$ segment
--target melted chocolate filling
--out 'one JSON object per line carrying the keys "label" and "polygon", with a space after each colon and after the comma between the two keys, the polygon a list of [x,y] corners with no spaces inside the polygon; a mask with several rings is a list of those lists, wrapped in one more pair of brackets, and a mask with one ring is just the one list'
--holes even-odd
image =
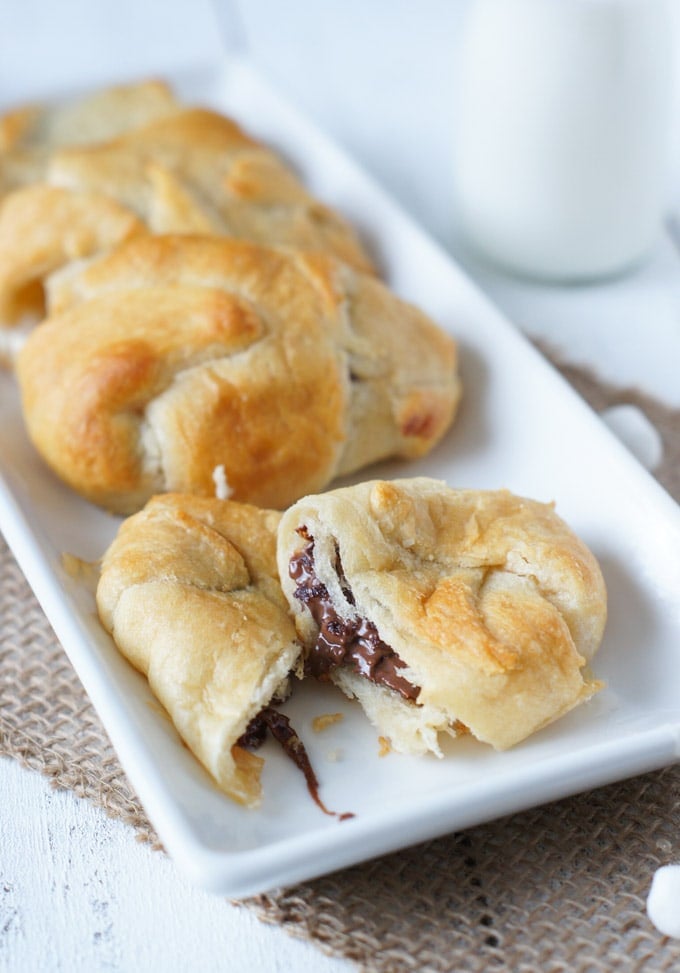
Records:
{"label": "melted chocolate filling", "polygon": [[304,774],[308,790],[314,801],[325,814],[344,820],[355,816],[351,813],[338,814],[327,809],[319,795],[319,783],[308,756],[304,745],[292,726],[288,717],[271,707],[266,707],[250,721],[244,733],[237,741],[237,745],[249,750],[258,749],[265,741],[268,729],[281,746],[285,753]]}
{"label": "melted chocolate filling", "polygon": [[[317,577],[314,562],[314,541],[303,527],[299,532],[308,542],[302,551],[292,557],[289,566],[290,577],[296,584],[295,597],[307,606],[319,629],[316,643],[305,661],[305,673],[327,682],[333,670],[342,665],[378,684],[398,692],[407,700],[416,701],[421,689],[411,684],[399,671],[407,667],[391,646],[382,640],[374,623],[362,617],[345,620],[340,617],[333,606],[326,587]],[[338,552],[336,570],[347,601],[353,605],[354,598],[345,578]]]}

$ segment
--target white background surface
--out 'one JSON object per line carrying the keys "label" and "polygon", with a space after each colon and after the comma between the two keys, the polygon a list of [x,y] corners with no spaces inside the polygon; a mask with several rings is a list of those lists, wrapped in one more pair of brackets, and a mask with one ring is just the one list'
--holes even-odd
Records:
{"label": "white background surface", "polygon": [[[481,284],[524,330],[546,336],[574,361],[590,362],[605,376],[622,384],[635,383],[680,405],[680,264],[669,238],[661,238],[650,262],[629,277],[597,286],[558,289],[510,280],[470,261],[456,241],[450,166],[451,55],[464,2],[437,1],[318,4],[296,0],[243,0],[238,25],[231,4],[220,4],[220,23],[229,23],[231,41],[246,41],[261,70],[360,160],[434,235],[462,259]],[[314,947],[293,940],[279,930],[262,925],[247,912],[188,887],[167,859],[136,842],[133,832],[68,794],[53,793],[39,777],[5,760],[0,763],[0,971],[63,970],[124,970],[339,971],[352,966],[326,958]],[[4,102],[45,90],[50,81],[59,87],[163,70],[214,56],[219,42],[216,20],[208,3],[85,4],[72,0],[56,5],[25,1],[0,7],[0,99]]]}

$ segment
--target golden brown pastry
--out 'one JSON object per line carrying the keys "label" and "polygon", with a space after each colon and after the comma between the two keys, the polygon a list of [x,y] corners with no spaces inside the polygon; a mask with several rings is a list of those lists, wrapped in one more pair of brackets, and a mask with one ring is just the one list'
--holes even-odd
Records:
{"label": "golden brown pastry", "polygon": [[42,178],[51,153],[58,147],[69,145],[84,145],[111,139],[125,131],[171,114],[178,110],[179,105],[169,87],[161,81],[148,80],[141,82],[107,88],[80,99],[76,99],[55,105],[39,104],[22,106],[0,117],[0,196],[13,188],[35,182]]}
{"label": "golden brown pastry", "polygon": [[26,105],[0,117],[0,364],[11,364],[28,331],[45,315],[44,285],[47,275],[70,262],[111,248],[134,232],[146,231],[146,225],[130,210],[111,198],[86,190],[77,192],[48,184],[50,160],[64,146],[83,146],[104,140],[108,141],[126,131],[176,113],[180,107],[169,87],[160,81],[147,81],[100,90],[85,98],[54,105]]}
{"label": "golden brown pastry", "polygon": [[86,497],[119,513],[137,510],[154,493],[166,491],[214,494],[214,470],[222,466],[230,498],[281,509],[306,493],[319,491],[333,478],[388,456],[419,457],[439,440],[453,419],[459,396],[455,343],[420,311],[392,295],[382,283],[324,255],[281,251],[217,237],[141,237],[124,244],[108,257],[63,280],[53,299],[61,311],[33,332],[19,356],[18,371],[27,426],[34,443],[57,474]]}
{"label": "golden brown pastry", "polygon": [[17,190],[0,203],[0,321],[16,324],[26,317],[39,318],[45,313],[43,282],[48,275],[68,262],[77,261],[98,252],[109,250],[135,234],[146,232],[144,224],[128,209],[102,194],[88,192],[74,193],[60,188],[39,184]]}
{"label": "golden brown pastry", "polygon": [[143,511],[125,521],[103,559],[96,599],[101,621],[124,656],[147,677],[152,691],[165,707],[183,740],[227,794],[249,807],[259,804],[262,759],[236,745],[250,722],[274,698],[295,663],[301,649],[276,575],[275,534],[280,514],[244,505],[187,496],[168,495],[152,499]]}
{"label": "golden brown pastry", "polygon": [[419,478],[391,481],[373,481],[300,500],[284,514],[279,528],[278,557],[280,579],[306,650],[305,671],[332,681],[360,701],[370,719],[398,751],[439,753],[438,734],[466,731],[499,749],[510,747],[591,696],[600,686],[584,668],[600,645],[606,617],[606,591],[596,559],[555,513],[553,507],[501,491],[456,490],[437,480]]}
{"label": "golden brown pastry", "polygon": [[[271,151],[245,134],[234,121],[205,109],[179,109],[173,101],[174,110],[141,127],[134,127],[110,141],[60,148],[50,145],[40,184],[10,193],[0,208],[0,347],[16,343],[8,333],[29,313],[38,319],[51,309],[44,299],[45,277],[74,260],[93,256],[114,247],[128,232],[122,233],[124,223],[155,234],[180,233],[209,233],[308,250],[327,252],[363,271],[373,272],[373,266],[348,222],[308,194],[291,170]],[[56,131],[60,141],[76,127],[62,122]]]}
{"label": "golden brown pastry", "polygon": [[70,189],[102,192],[132,209],[156,233],[184,231],[184,226],[168,225],[168,209],[175,210],[174,197],[181,193],[184,208],[202,216],[206,227],[188,226],[188,231],[210,228],[214,232],[262,243],[327,252],[367,273],[374,269],[351,227],[340,216],[311,197],[294,174],[275,153],[246,134],[234,121],[208,109],[190,108],[125,134],[110,142],[82,148],[67,148],[52,155],[47,181]]}

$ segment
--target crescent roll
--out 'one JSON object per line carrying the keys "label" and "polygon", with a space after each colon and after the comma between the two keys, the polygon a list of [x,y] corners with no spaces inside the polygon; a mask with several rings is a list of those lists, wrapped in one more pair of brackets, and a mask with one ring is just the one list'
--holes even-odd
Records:
{"label": "crescent roll", "polygon": [[152,494],[169,491],[213,495],[215,469],[222,466],[231,499],[282,509],[304,494],[321,490],[330,480],[388,456],[419,457],[433,447],[452,421],[460,393],[454,341],[417,309],[393,296],[377,278],[359,273],[325,255],[282,251],[215,237],[134,237],[106,258],[63,280],[53,298],[60,311],[33,332],[19,355],[17,371],[27,427],[34,443],[53,470],[86,498],[123,514],[139,509]]}
{"label": "crescent roll", "polygon": [[[235,122],[215,112],[197,108],[178,109],[106,141],[51,149],[39,183],[9,194],[0,208],[0,331],[0,348],[5,345],[5,357],[11,361],[13,345],[9,333],[28,314],[35,320],[54,310],[45,296],[47,275],[78,261],[111,249],[133,232],[214,234],[305,250],[327,252],[362,271],[373,272],[373,266],[352,228],[342,217],[313,198],[278,156],[246,134]],[[60,137],[71,131],[72,124],[60,124]]]}
{"label": "crescent roll", "polygon": [[510,747],[588,698],[600,687],[585,668],[601,642],[606,616],[606,593],[601,573],[593,555],[549,506],[502,491],[456,490],[437,480],[417,478],[390,482],[373,481],[300,500],[282,516],[278,540],[279,575],[306,652],[305,671],[331,681],[360,702],[371,720],[399,752],[440,754],[438,734],[466,731],[499,749]]}
{"label": "crescent roll", "polygon": [[186,207],[201,215],[214,231],[260,243],[328,252],[362,271],[373,272],[373,265],[348,223],[335,212],[319,203],[307,192],[291,169],[271,150],[248,135],[235,121],[211,110],[188,107],[180,112],[124,134],[112,141],[82,148],[68,148],[52,155],[47,181],[70,189],[96,191],[115,198],[145,220],[153,232],[176,232],[185,228],[167,225],[168,215],[157,198],[183,192]]}
{"label": "crescent roll", "polygon": [[130,210],[102,194],[88,192],[74,193],[61,188],[39,184],[17,190],[0,203],[0,320],[7,324],[19,322],[27,316],[38,318],[43,315],[45,307],[43,282],[47,276],[71,261],[77,261],[98,252],[110,250],[135,234],[146,232],[146,227]]}
{"label": "crescent roll", "polygon": [[25,105],[0,116],[0,196],[11,189],[43,179],[51,151],[66,145],[84,145],[112,139],[123,132],[171,114],[180,107],[168,85],[160,81],[148,80],[140,82],[112,87],[97,91],[83,98],[70,100],[56,105],[41,104]]}
{"label": "crescent roll", "polygon": [[275,697],[297,660],[301,649],[277,578],[275,550],[279,513],[228,502],[187,496],[167,495],[153,499],[141,512],[125,521],[103,559],[96,604],[102,622],[121,652],[144,675],[187,745],[226,793],[240,803],[253,807],[259,803],[262,759],[236,745],[250,722]]}
{"label": "crescent roll", "polygon": [[148,231],[146,225],[133,211],[116,200],[85,189],[78,192],[48,184],[51,161],[58,149],[111,140],[129,130],[171,115],[181,108],[167,84],[153,80],[106,88],[86,97],[52,105],[26,105],[0,116],[0,363],[11,364],[27,332],[45,313],[44,283],[49,274],[68,263],[112,248],[135,232]]}

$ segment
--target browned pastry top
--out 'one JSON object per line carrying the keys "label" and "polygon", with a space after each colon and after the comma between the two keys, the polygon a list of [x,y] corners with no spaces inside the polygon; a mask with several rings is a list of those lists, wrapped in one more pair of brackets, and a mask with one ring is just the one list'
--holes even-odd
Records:
{"label": "browned pastry top", "polygon": [[[214,111],[181,106],[162,83],[149,83],[103,91],[75,105],[20,110],[0,120],[0,200],[0,262],[0,355],[11,337],[1,331],[19,325],[27,314],[36,320],[53,310],[44,294],[48,276],[75,261],[109,251],[134,232],[214,234],[303,250],[326,252],[364,272],[374,272],[374,266],[348,221],[310,195],[288,165],[274,152],[245,133],[236,122]],[[11,360],[14,352],[6,346],[3,355]]]}
{"label": "browned pastry top", "polygon": [[313,571],[339,619],[352,623],[350,633],[366,620],[403,665],[397,673],[418,691],[415,702],[341,667],[333,673],[334,680],[362,701],[399,750],[438,750],[437,732],[465,726],[479,739],[501,748],[512,745],[592,695],[600,685],[584,669],[601,642],[606,616],[606,592],[600,569],[593,555],[548,505],[501,491],[456,490],[439,481],[421,477],[394,481],[372,481],[303,498],[284,514],[278,534],[279,575],[304,643],[311,650],[319,634],[319,624],[300,589],[298,559],[313,540]]}
{"label": "browned pastry top", "polygon": [[395,297],[381,282],[323,255],[283,251],[216,237],[135,237],[107,257],[57,281],[51,298],[59,311],[33,332],[19,357],[18,372],[27,426],[35,444],[56,472],[85,496],[115,511],[135,511],[153,494],[164,490],[213,494],[215,468],[222,465],[233,499],[281,509],[306,493],[321,489],[334,477],[388,456],[418,457],[439,441],[453,418],[459,397],[455,343],[420,311]]}
{"label": "browned pastry top", "polygon": [[148,678],[151,689],[167,710],[181,736],[227,794],[250,807],[259,803],[261,759],[235,745],[252,719],[269,704],[295,664],[300,649],[276,575],[275,542],[279,513],[225,501],[167,494],[153,499],[141,512],[125,521],[104,557],[96,598],[101,621],[127,659]]}

